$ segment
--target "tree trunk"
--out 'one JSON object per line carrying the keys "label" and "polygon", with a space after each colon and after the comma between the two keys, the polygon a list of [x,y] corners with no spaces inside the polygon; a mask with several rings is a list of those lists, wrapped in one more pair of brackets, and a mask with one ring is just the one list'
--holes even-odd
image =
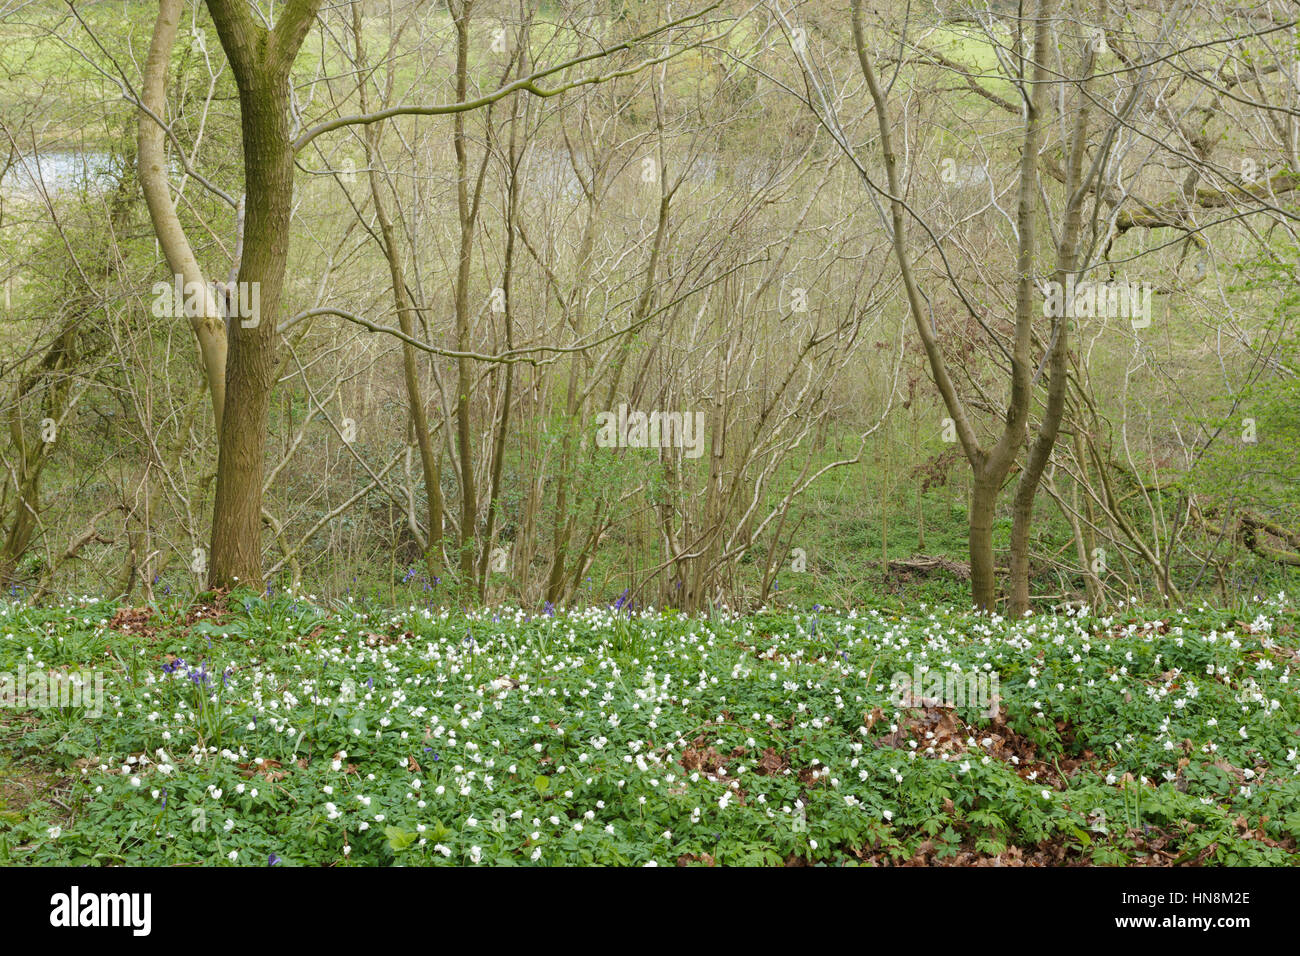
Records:
{"label": "tree trunk", "polygon": [[[893,245],[909,307],[934,380],[949,413],[974,477],[970,524],[970,543],[973,604],[981,611],[993,610],[996,598],[992,551],[992,520],[1000,487],[1025,439],[1033,385],[1030,354],[1036,299],[1032,270],[1035,248],[1038,156],[1048,92],[1047,55],[1035,56],[1027,99],[1017,204],[1017,292],[1009,399],[1000,436],[990,450],[982,448],[949,373],[927,306],[923,302],[906,247],[903,189],[895,153],[884,92],[870,61],[862,18],[862,0],[852,0],[851,15],[855,49],[877,114],[880,148],[889,189]],[[1052,0],[1038,0],[1035,18],[1035,50],[1047,51]]]}
{"label": "tree trunk", "polygon": [[237,82],[241,109],[247,217],[244,248],[237,280],[260,290],[260,309],[257,317],[229,321],[225,414],[222,424],[210,554],[209,586],[262,585],[261,552],[262,495],[269,408],[277,367],[279,305],[287,266],[294,169],[289,117],[289,71],[321,0],[288,0],[270,32],[255,21],[243,0],[208,0],[208,5]]}
{"label": "tree trunk", "polygon": [[138,122],[137,172],[155,234],[173,276],[179,276],[186,287],[197,285],[203,289],[201,313],[188,318],[197,340],[200,359],[211,396],[216,431],[219,437],[222,428],[227,354],[227,336],[211,287],[207,282],[176,214],[168,182],[164,130],[158,123],[166,121],[166,81],[171,54],[179,26],[182,0],[161,0],[142,81],[141,102],[150,113],[141,111]]}
{"label": "tree trunk", "polygon": [[[478,509],[474,467],[471,393],[474,383],[474,370],[470,359],[462,355],[457,358],[456,436],[461,498],[460,545],[460,587],[470,594],[476,589],[475,575],[477,551],[477,517]],[[457,350],[463,353],[471,350],[469,287],[472,260],[474,227],[477,216],[477,201],[471,201],[464,113],[456,112],[453,118],[453,137],[457,174],[457,203],[460,238],[454,299],[455,304]],[[457,50],[456,80],[457,102],[464,102],[468,89],[468,69],[469,24],[473,5],[471,0],[463,0],[458,9],[452,8]]]}
{"label": "tree trunk", "polygon": [[[1068,385],[1067,376],[1070,315],[1054,316],[1051,330],[1048,396],[1036,438],[1030,447],[1026,466],[1019,477],[1014,501],[1011,543],[1011,571],[1012,592],[1009,611],[1012,616],[1018,617],[1030,612],[1029,563],[1029,538],[1036,492],[1055,445],[1064,413]],[[1089,121],[1089,84],[1095,61],[1095,53],[1089,51],[1072,135],[1065,187],[1067,203],[1063,226],[1057,246],[1057,267],[1054,278],[1060,288],[1074,275],[1078,264],[1078,244],[1083,225],[1083,205],[1088,191],[1081,184]],[[1092,175],[1098,175],[1101,167],[1094,165]]]}
{"label": "tree trunk", "polygon": [[971,571],[971,591],[973,604],[980,611],[993,611],[996,606],[997,594],[993,552],[992,529],[1001,476],[976,475],[974,482],[969,518],[969,551]]}
{"label": "tree trunk", "polygon": [[287,76],[262,76],[254,87],[240,84],[248,208],[244,254],[237,281],[260,284],[260,314],[256,325],[246,329],[238,318],[230,321],[226,405],[219,452],[211,547],[210,586],[261,585],[261,534],[262,490],[270,399],[275,378],[278,308],[286,271],[294,163],[289,138]]}
{"label": "tree trunk", "polygon": [[1030,610],[1029,567],[1029,533],[1032,520],[1033,508],[1037,479],[1031,485],[1024,480],[1022,474],[1022,480],[1018,483],[1013,505],[1013,519],[1010,546],[1010,565],[1011,593],[1009,597],[1009,614],[1014,617],[1021,617]]}

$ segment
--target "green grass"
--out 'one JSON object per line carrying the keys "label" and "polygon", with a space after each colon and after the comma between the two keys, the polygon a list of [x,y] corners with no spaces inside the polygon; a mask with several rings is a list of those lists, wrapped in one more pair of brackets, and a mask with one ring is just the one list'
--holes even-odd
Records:
{"label": "green grass", "polygon": [[[1014,623],[921,604],[906,613],[767,610],[750,616],[634,614],[603,607],[537,616],[502,608],[470,612],[388,610],[343,602],[324,609],[301,597],[240,595],[214,616],[176,603],[131,617],[102,602],[0,607],[0,671],[102,670],[108,702],[97,718],[83,709],[0,710],[0,743],[10,759],[68,781],[59,805],[36,798],[0,821],[0,839],[11,861],[29,864],[577,864],[970,862],[1292,864],[1300,831],[1300,702],[1293,690],[1299,614],[1283,599],[1263,603],[1247,618],[1205,608],[1178,613],[1126,608],[1102,617],[1037,617]],[[899,700],[897,677],[922,664],[942,672],[998,674],[997,710]],[[935,695],[927,673],[916,694]]]}

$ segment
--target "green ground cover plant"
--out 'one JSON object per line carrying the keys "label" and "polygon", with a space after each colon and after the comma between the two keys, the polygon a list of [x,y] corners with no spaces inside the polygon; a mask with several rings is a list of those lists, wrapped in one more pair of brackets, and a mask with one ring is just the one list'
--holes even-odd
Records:
{"label": "green ground cover plant", "polygon": [[[1009,620],[946,606],[859,610],[769,608],[741,616],[721,608],[697,617],[616,604],[565,610],[382,608],[344,601],[321,606],[306,595],[236,593],[139,609],[87,598],[47,607],[0,604],[0,673],[81,672],[102,675],[104,700],[73,706],[0,708],[0,862],[73,865],[804,864],[1293,864],[1300,835],[1300,704],[1294,691],[1299,613],[1286,596],[1257,600],[1249,616],[1202,607],[1176,611],[1139,608]],[[996,701],[944,700],[933,693],[975,674],[995,677]]]}

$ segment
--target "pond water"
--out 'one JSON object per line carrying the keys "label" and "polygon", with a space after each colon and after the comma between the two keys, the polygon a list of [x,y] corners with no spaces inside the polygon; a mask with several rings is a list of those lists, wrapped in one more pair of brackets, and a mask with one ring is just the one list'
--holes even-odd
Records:
{"label": "pond water", "polygon": [[84,188],[101,189],[110,188],[116,183],[114,156],[107,151],[49,150],[44,152],[26,154],[19,157],[0,179],[0,190],[32,197],[39,196],[42,191],[55,192]]}

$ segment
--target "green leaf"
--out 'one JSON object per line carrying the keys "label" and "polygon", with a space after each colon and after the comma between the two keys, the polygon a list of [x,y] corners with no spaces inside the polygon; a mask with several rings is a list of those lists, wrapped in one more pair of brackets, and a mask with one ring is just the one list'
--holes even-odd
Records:
{"label": "green leaf", "polygon": [[417,832],[407,831],[391,825],[384,827],[388,845],[395,852],[400,852],[409,847],[417,839]]}

